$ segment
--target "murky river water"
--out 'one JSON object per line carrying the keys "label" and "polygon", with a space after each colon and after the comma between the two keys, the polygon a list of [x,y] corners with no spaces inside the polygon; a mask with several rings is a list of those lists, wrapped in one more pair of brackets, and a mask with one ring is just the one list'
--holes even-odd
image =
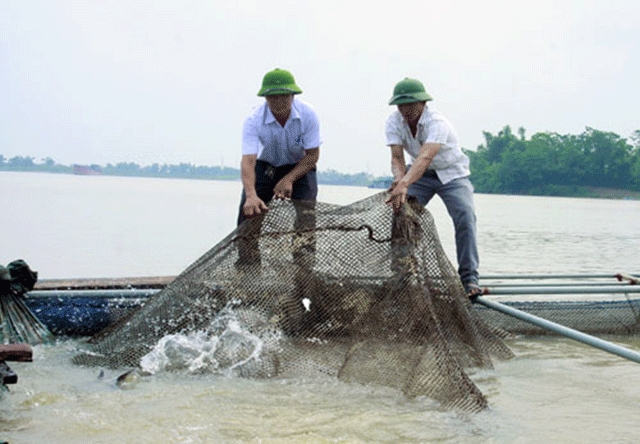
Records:
{"label": "murky river water", "polygon": [[[169,372],[135,379],[121,389],[114,383],[122,371],[78,367],[69,363],[81,340],[61,340],[53,346],[36,346],[32,363],[10,363],[20,378],[0,400],[0,439],[15,443],[134,443],[157,442],[194,443],[358,443],[437,442],[460,443],[599,442],[636,442],[640,433],[640,365],[565,339],[547,337],[510,339],[516,358],[495,364],[495,369],[472,372],[472,377],[489,400],[490,410],[474,415],[462,415],[442,410],[429,399],[408,400],[392,389],[343,383],[334,379],[294,379],[253,380]],[[13,209],[3,219],[4,236],[0,238],[0,264],[22,257],[45,278],[164,275],[176,275],[234,228],[240,183],[0,173],[0,205]],[[622,201],[477,195],[481,273],[597,273],[636,272],[640,270],[640,201]],[[377,191],[363,188],[321,187],[321,200],[345,205]],[[452,228],[442,204],[436,199],[431,205],[445,250],[453,252]],[[640,340],[635,337],[608,337],[618,343],[640,351]]]}

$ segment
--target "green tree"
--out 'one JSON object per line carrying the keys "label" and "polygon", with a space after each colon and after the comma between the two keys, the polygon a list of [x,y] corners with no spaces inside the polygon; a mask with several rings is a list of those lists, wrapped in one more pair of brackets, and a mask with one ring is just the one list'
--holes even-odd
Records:
{"label": "green tree", "polygon": [[27,156],[21,157],[23,156],[16,156],[8,160],[8,166],[17,169],[25,169],[29,170],[35,168],[34,158]]}
{"label": "green tree", "polygon": [[483,132],[485,140],[485,144],[479,146],[476,152],[472,152],[464,151],[469,155],[471,163],[474,183],[477,190],[481,192],[499,193],[515,187],[519,189],[520,187],[516,185],[518,181],[517,173],[502,167],[502,163],[505,156],[509,156],[509,162],[515,162],[513,155],[507,153],[524,151],[526,144],[524,137],[525,131],[523,127],[519,129],[520,138],[516,137],[509,126],[505,126],[496,136],[488,132]]}
{"label": "green tree", "polygon": [[623,188],[629,185],[631,177],[630,171],[633,147],[618,135],[614,133],[599,131],[592,128],[587,128],[585,132],[580,137],[584,155],[587,157],[588,176],[584,181],[587,185],[605,187]]}
{"label": "green tree", "polygon": [[636,190],[640,190],[640,130],[636,130],[631,136],[630,138],[632,142],[631,156],[630,175],[630,180],[632,189]]}

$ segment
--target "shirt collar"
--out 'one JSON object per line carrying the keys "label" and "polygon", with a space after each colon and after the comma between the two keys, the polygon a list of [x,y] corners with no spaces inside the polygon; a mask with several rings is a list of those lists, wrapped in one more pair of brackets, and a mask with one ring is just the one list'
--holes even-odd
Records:
{"label": "shirt collar", "polygon": [[425,103],[425,106],[421,115],[418,122],[418,126],[422,126],[426,125],[427,121],[429,117],[429,112],[428,107]]}

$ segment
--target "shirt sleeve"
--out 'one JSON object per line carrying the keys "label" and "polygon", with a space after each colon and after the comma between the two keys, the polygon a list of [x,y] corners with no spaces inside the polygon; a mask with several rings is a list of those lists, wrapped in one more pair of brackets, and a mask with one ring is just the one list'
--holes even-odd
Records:
{"label": "shirt sleeve", "polygon": [[320,134],[320,129],[319,120],[315,110],[309,108],[307,111],[303,140],[303,148],[306,150],[316,148],[320,146],[322,142]]}
{"label": "shirt sleeve", "polygon": [[261,152],[262,144],[259,139],[258,128],[255,121],[254,114],[246,119],[243,125],[242,136],[242,155],[257,155]]}
{"label": "shirt sleeve", "polygon": [[387,146],[396,145],[404,145],[401,134],[401,129],[397,121],[395,114],[391,114],[387,119],[385,123],[385,130],[386,142]]}

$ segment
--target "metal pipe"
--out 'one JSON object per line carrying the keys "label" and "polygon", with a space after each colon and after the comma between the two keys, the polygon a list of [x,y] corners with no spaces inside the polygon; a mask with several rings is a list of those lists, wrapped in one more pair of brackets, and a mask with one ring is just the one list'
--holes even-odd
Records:
{"label": "metal pipe", "polygon": [[628,287],[633,284],[631,284],[624,282],[619,283],[601,282],[578,282],[556,283],[517,283],[493,283],[487,286],[492,288],[517,287],[603,287],[607,286],[622,287]]}
{"label": "metal pipe", "polygon": [[[515,279],[582,279],[586,278],[601,279],[609,278],[612,279],[617,279],[619,274],[540,274],[522,275],[524,274],[514,275],[506,274],[504,275],[482,275],[481,280]],[[630,273],[623,276],[640,277],[640,273]]]}
{"label": "metal pipe", "polygon": [[477,296],[473,301],[492,309],[553,332],[616,355],[635,362],[640,363],[640,353],[634,351],[586,334],[578,331],[547,320],[516,309],[494,301],[489,300],[481,296]]}
{"label": "metal pipe", "polygon": [[640,286],[634,286],[630,285],[626,286],[618,285],[616,286],[586,287],[572,287],[566,286],[546,287],[527,287],[523,286],[503,287],[499,288],[488,286],[484,294],[497,295],[519,295],[562,294],[617,294],[640,293]]}

